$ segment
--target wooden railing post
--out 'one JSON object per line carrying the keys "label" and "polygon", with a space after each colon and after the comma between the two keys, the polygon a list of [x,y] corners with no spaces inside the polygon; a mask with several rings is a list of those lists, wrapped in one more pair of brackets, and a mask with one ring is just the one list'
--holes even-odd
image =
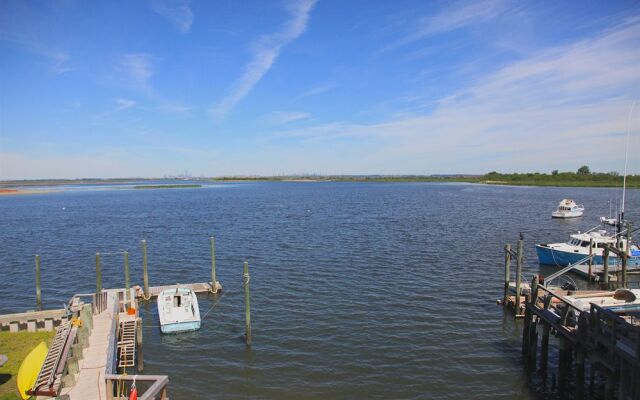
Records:
{"label": "wooden railing post", "polygon": [[102,283],[101,262],[101,256],[99,252],[97,252],[95,256],[96,268],[96,293],[97,293],[101,292],[102,288]]}

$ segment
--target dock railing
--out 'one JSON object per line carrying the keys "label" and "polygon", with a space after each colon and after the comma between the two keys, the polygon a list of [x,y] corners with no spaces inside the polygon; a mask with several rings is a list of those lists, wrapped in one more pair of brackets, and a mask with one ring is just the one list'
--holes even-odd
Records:
{"label": "dock railing", "polygon": [[[106,400],[112,400],[129,399],[128,395],[126,394],[132,383],[136,382],[136,387],[139,391],[138,396],[138,400],[163,400],[167,399],[167,388],[169,381],[168,375],[119,375],[105,374],[106,386]],[[124,398],[121,394],[125,394]],[[142,387],[151,384],[147,387]]]}

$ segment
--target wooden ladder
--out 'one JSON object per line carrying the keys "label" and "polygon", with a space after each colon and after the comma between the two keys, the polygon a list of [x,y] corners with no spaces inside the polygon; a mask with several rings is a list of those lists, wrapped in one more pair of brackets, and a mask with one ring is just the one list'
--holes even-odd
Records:
{"label": "wooden ladder", "polygon": [[58,328],[48,352],[43,365],[39,373],[33,388],[26,393],[33,396],[51,396],[55,397],[60,387],[61,377],[66,361],[66,355],[70,347],[69,339],[73,327],[71,321],[64,321]]}
{"label": "wooden ladder", "polygon": [[130,319],[132,320],[121,321],[120,324],[118,346],[118,368],[135,367],[136,343],[136,329],[137,319]]}

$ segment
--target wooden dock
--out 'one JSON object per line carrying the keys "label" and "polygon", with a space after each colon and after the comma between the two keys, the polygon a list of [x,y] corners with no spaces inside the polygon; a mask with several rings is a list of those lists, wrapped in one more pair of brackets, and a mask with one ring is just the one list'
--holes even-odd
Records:
{"label": "wooden dock", "polygon": [[[149,287],[149,298],[155,298],[164,290],[180,288],[186,288],[190,289],[196,293],[217,293],[222,291],[222,285],[217,280],[214,288],[211,282],[194,283],[156,286]],[[135,285],[133,288],[135,291],[135,296],[139,299],[145,298],[144,289],[140,286]]]}
{"label": "wooden dock", "polygon": [[[536,275],[531,285],[531,295],[527,297],[524,320],[522,350],[525,365],[528,370],[538,372],[546,384],[550,333],[554,332],[559,341],[558,388],[560,394],[568,393],[570,380],[575,382],[575,398],[578,400],[586,398],[586,371],[588,367],[591,377],[598,373],[605,382],[603,395],[605,399],[640,400],[640,318],[632,316],[623,316],[592,303],[588,312],[578,308],[564,298],[537,284],[538,277]],[[597,391],[594,380],[590,379],[590,391]],[[538,336],[541,336],[538,350]],[[570,379],[569,374],[575,375]]]}

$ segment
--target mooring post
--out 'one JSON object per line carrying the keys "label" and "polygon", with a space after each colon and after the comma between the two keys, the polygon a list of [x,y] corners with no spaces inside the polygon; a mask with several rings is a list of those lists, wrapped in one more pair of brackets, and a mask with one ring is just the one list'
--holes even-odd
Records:
{"label": "mooring post", "polygon": [[243,282],[245,298],[245,314],[246,336],[246,344],[250,346],[252,343],[251,327],[250,308],[250,289],[249,285],[250,279],[248,267],[248,263],[246,260],[244,263]]}
{"label": "mooring post", "polygon": [[548,359],[548,355],[549,337],[550,327],[547,323],[543,323],[542,326],[541,350],[540,355],[540,365],[539,369],[540,373],[546,381],[547,371]]}
{"label": "mooring post", "polygon": [[588,270],[588,281],[591,282],[592,280],[592,267],[593,261],[592,263],[593,255],[593,238],[590,239],[589,250]]}
{"label": "mooring post", "polygon": [[510,281],[510,275],[511,253],[511,244],[506,244],[504,249],[505,253],[505,274],[504,285],[503,302],[503,306],[507,306],[508,302],[508,298]]}
{"label": "mooring post", "polygon": [[217,292],[217,285],[216,270],[215,249],[215,237],[211,235],[210,239],[211,255],[211,274],[212,280],[211,287],[212,292],[215,293]]}
{"label": "mooring post", "polygon": [[129,306],[131,305],[130,286],[129,262],[129,260],[128,253],[129,252],[125,251],[123,252],[124,258],[124,262],[125,284],[125,299]]}
{"label": "mooring post", "polygon": [[577,334],[578,342],[576,346],[576,400],[583,400],[585,396],[585,349],[587,330],[587,326],[588,324],[586,315],[584,313],[580,313],[578,320],[578,330]]}
{"label": "mooring post", "polygon": [[102,290],[102,283],[101,262],[101,256],[99,252],[97,252],[95,256],[96,268],[96,293],[100,293]]}
{"label": "mooring post", "polygon": [[41,293],[41,289],[40,268],[40,256],[36,254],[35,257],[35,272],[36,294],[36,304],[38,309],[42,309]]}
{"label": "mooring post", "polygon": [[558,385],[560,394],[563,394],[565,389],[566,385],[567,376],[569,368],[568,361],[568,354],[571,350],[569,347],[569,343],[567,339],[563,337],[560,337],[559,348],[558,373]]}
{"label": "mooring post", "polygon": [[603,275],[604,273],[603,279],[604,289],[607,290],[609,289],[609,250],[606,246],[603,251]]}
{"label": "mooring post", "polygon": [[521,279],[523,263],[523,254],[524,250],[523,237],[521,233],[517,245],[517,258],[516,283],[515,306],[515,312],[516,316],[520,315],[520,307],[521,285]]}
{"label": "mooring post", "polygon": [[150,298],[149,293],[149,281],[148,276],[147,253],[147,244],[145,239],[141,240],[142,251],[143,261],[143,280],[144,292],[144,296],[145,300]]}
{"label": "mooring post", "polygon": [[137,353],[137,366],[139,372],[143,372],[144,368],[143,356],[143,352],[142,319],[138,318],[136,322],[136,331]]}

